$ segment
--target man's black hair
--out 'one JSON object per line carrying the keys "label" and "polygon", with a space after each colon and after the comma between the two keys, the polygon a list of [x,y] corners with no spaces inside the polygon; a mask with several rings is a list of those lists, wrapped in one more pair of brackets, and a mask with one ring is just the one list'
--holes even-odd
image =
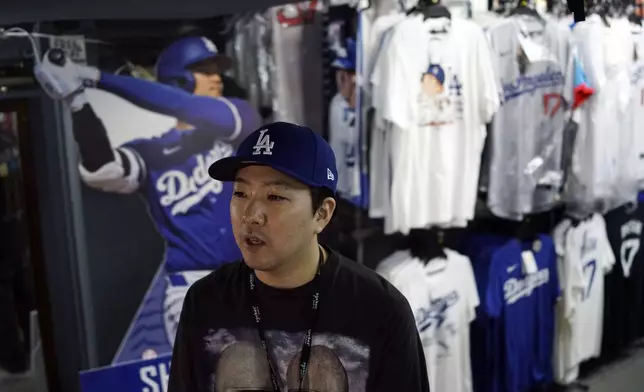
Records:
{"label": "man's black hair", "polygon": [[312,201],[312,207],[314,215],[322,205],[324,200],[329,197],[335,199],[334,193],[329,189],[325,187],[311,187],[310,189]]}

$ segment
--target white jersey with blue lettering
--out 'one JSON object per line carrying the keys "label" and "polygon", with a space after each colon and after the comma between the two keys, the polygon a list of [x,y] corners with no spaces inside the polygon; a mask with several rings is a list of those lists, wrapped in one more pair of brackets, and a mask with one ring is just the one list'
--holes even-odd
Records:
{"label": "white jersey with blue lettering", "polygon": [[[488,45],[482,29],[473,22],[466,20],[441,18],[424,20],[423,15],[413,15],[393,27],[377,60],[371,79],[373,87],[373,103],[377,112],[376,117],[393,125],[386,138],[390,142],[391,184],[384,189],[390,191],[391,209],[385,217],[385,231],[406,233],[412,228],[422,228],[431,225],[463,225],[473,217],[477,191],[481,152],[486,133],[485,126],[498,107],[499,99]],[[373,172],[371,183],[390,180],[386,178],[373,179]]]}
{"label": "white jersey with blue lettering", "polygon": [[616,260],[608,239],[604,219],[600,214],[594,214],[589,218],[575,225],[570,222],[561,223],[555,233],[555,241],[559,243],[558,249],[559,257],[559,269],[564,301],[558,311],[560,318],[557,322],[558,330],[566,333],[557,335],[555,355],[555,378],[562,383],[570,383],[578,377],[580,362],[600,356],[603,328],[604,288],[604,275],[610,272]]}
{"label": "white jersey with blue lettering", "polygon": [[562,180],[561,153],[566,102],[571,103],[573,98],[571,35],[558,27],[556,22],[523,16],[512,16],[486,30],[494,53],[494,61],[502,92],[502,105],[494,119],[490,145],[491,150],[489,166],[488,206],[495,215],[505,218],[520,220],[524,214],[548,209],[555,203]]}
{"label": "white jersey with blue lettering", "polygon": [[359,196],[361,191],[360,187],[359,136],[356,127],[356,119],[355,110],[349,107],[348,103],[340,94],[336,94],[331,101],[329,109],[329,141],[336,158],[336,164],[338,172],[338,178],[337,191],[343,196],[349,198]]}
{"label": "white jersey with blue lettering", "polygon": [[475,310],[479,303],[479,297],[470,258],[449,249],[445,249],[446,258],[434,258],[425,264],[406,251],[396,252],[381,262],[376,270],[405,296],[415,316],[417,326],[423,345],[431,391],[471,392],[473,388],[470,358],[470,341],[469,326],[476,316]]}

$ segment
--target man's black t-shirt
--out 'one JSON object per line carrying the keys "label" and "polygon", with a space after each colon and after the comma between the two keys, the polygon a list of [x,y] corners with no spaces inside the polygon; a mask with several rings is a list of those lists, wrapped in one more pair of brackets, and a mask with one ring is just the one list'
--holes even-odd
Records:
{"label": "man's black t-shirt", "polygon": [[604,329],[602,347],[602,357],[609,359],[616,355],[639,336],[639,325],[643,312],[642,303],[644,272],[644,249],[642,249],[644,237],[644,204],[639,204],[636,209],[626,206],[620,207],[606,214],[605,218],[608,238],[616,258],[616,263],[612,270],[605,278]]}
{"label": "man's black t-shirt", "polygon": [[[329,256],[321,269],[319,280],[319,311],[314,328],[309,366],[302,390],[321,392],[429,392],[429,386],[424,355],[412,311],[402,294],[376,273],[330,250]],[[261,345],[251,307],[253,298],[249,289],[249,269],[241,262],[226,265],[194,284],[186,296],[174,348],[169,385],[169,392],[188,392],[272,391],[269,367]],[[277,367],[282,391],[298,391],[299,353],[311,319],[312,283],[293,289],[276,289],[263,284],[256,278],[261,313],[272,363]]]}

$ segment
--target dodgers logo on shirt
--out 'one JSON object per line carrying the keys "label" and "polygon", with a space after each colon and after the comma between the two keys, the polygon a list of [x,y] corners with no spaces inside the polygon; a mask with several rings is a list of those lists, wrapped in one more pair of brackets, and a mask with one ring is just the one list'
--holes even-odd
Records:
{"label": "dodgers logo on shirt", "polygon": [[526,276],[523,279],[511,278],[506,281],[503,286],[505,300],[507,305],[511,305],[523,298],[528,297],[538,288],[548,283],[550,278],[548,269],[542,269],[537,272]]}
{"label": "dodgers logo on shirt", "polygon": [[183,171],[175,169],[166,171],[156,180],[156,189],[159,193],[159,200],[161,205],[165,207],[172,206],[171,212],[174,216],[185,213],[194,206],[199,204],[204,198],[210,194],[218,194],[222,192],[223,188],[223,184],[219,181],[212,179],[208,174],[208,168],[211,163],[222,158],[232,155],[233,149],[231,145],[218,141],[209,153],[196,155],[196,164],[192,169],[191,173],[187,174]]}
{"label": "dodgers logo on shirt", "polygon": [[435,345],[439,347],[439,356],[444,356],[449,354],[449,348],[448,338],[456,334],[456,326],[448,318],[448,312],[459,301],[459,295],[455,290],[446,295],[432,300],[427,308],[420,307],[416,313],[416,319],[417,327],[422,337],[424,346],[430,346]]}

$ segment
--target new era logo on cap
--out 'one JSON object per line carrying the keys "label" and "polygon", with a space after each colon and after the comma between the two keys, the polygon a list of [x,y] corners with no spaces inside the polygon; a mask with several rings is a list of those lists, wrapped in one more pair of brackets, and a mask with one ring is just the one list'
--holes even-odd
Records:
{"label": "new era logo on cap", "polygon": [[327,169],[327,179],[333,181],[335,181],[335,177],[332,171],[328,168]]}
{"label": "new era logo on cap", "polygon": [[214,178],[221,181],[233,181],[238,170],[248,165],[265,165],[282,172],[309,186],[316,187],[325,187],[335,192],[337,184],[337,173],[335,156],[329,144],[319,135],[306,127],[284,122],[277,122],[266,125],[249,135],[240,145],[235,156],[222,159],[213,163],[209,169],[209,174]]}

